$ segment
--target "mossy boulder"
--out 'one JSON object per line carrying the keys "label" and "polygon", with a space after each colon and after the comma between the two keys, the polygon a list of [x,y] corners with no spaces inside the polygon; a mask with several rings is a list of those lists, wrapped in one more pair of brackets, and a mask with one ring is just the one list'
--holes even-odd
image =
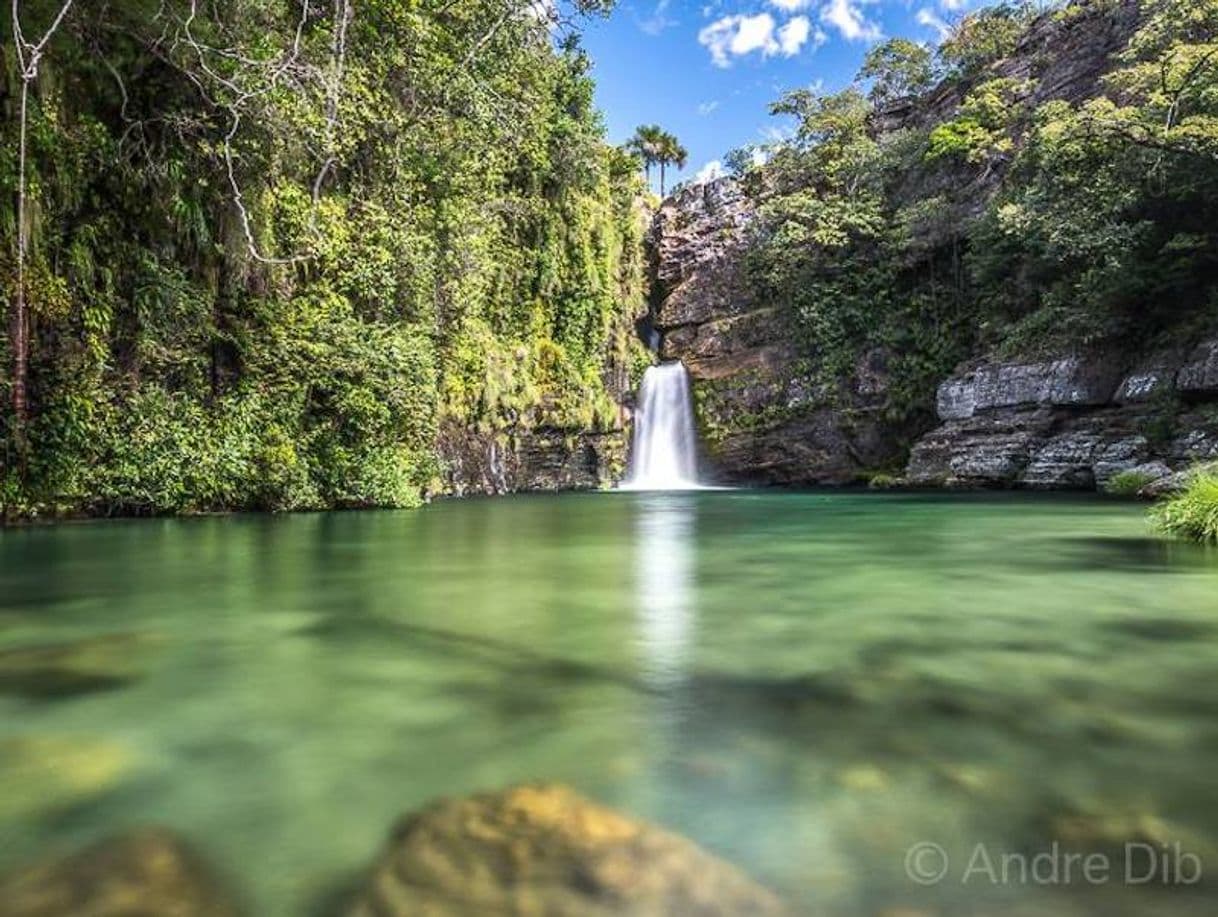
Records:
{"label": "mossy boulder", "polygon": [[99,841],[67,857],[32,866],[0,881],[0,917],[193,917],[234,917],[239,912],[193,850],[174,834],[161,828],[143,828]]}
{"label": "mossy boulder", "polygon": [[624,816],[559,785],[523,785],[500,792],[439,801],[399,822],[363,889],[349,911],[349,917],[390,917],[495,914],[595,917],[628,914],[632,917],[746,915],[757,917],[786,913],[778,898],[733,867],[681,837]]}

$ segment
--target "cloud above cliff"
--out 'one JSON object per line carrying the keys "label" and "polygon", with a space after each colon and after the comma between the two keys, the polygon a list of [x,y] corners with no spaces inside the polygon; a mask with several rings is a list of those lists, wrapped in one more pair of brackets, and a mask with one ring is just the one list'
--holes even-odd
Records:
{"label": "cloud above cliff", "polygon": [[838,31],[847,41],[874,41],[882,37],[882,30],[878,24],[868,19],[861,6],[869,0],[831,0],[821,9],[821,20]]}
{"label": "cloud above cliff", "polygon": [[781,24],[768,11],[751,15],[737,14],[724,16],[705,26],[698,32],[698,41],[709,51],[713,63],[720,68],[730,67],[733,59],[759,53],[762,58],[773,56],[794,57],[809,43],[816,47],[828,38],[820,29],[814,29],[811,20],[805,15],[794,16]]}

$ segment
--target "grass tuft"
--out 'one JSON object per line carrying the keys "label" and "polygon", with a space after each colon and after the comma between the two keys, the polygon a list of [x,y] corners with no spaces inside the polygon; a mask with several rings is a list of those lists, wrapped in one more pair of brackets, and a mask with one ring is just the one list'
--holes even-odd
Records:
{"label": "grass tuft", "polygon": [[1199,471],[1191,479],[1185,490],[1153,508],[1151,512],[1153,523],[1161,531],[1203,543],[1218,544],[1218,471]]}
{"label": "grass tuft", "polygon": [[1154,476],[1137,470],[1128,470],[1119,473],[1110,478],[1104,486],[1104,491],[1109,495],[1125,497],[1136,497],[1141,489],[1155,480]]}

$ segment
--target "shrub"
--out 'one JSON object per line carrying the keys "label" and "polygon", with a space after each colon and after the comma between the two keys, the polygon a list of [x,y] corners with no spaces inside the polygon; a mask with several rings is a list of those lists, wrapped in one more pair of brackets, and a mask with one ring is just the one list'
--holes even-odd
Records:
{"label": "shrub", "polygon": [[1141,489],[1155,480],[1154,476],[1135,469],[1121,472],[1110,478],[1104,486],[1104,491],[1109,495],[1125,497],[1136,497]]}
{"label": "shrub", "polygon": [[1211,469],[1194,474],[1185,490],[1152,509],[1152,519],[1157,528],[1166,533],[1184,537],[1203,543],[1218,543],[1218,470]]}
{"label": "shrub", "polygon": [[889,490],[900,486],[901,482],[901,478],[895,475],[881,472],[871,476],[868,482],[868,488],[875,490]]}

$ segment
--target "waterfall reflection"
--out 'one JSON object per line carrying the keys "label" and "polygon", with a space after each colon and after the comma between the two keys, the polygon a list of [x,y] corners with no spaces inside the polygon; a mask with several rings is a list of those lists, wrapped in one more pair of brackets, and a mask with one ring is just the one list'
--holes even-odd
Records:
{"label": "waterfall reflection", "polygon": [[637,629],[645,678],[654,687],[671,688],[679,685],[686,671],[694,624],[692,599],[696,505],[689,495],[655,494],[641,499],[638,505],[635,570]]}

